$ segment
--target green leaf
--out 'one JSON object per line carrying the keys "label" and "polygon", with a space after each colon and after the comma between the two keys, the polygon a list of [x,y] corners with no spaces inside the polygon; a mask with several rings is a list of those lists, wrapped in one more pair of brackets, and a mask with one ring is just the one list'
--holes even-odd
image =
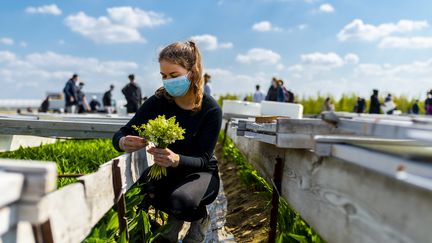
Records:
{"label": "green leaf", "polygon": [[[155,144],[156,147],[160,148],[164,148],[178,140],[183,140],[184,138],[185,129],[181,128],[178,122],[176,122],[176,118],[177,117],[173,116],[168,119],[165,118],[165,115],[159,115],[158,117],[152,120],[149,120],[147,124],[142,124],[139,126],[133,125],[132,128],[136,130],[140,136]],[[162,177],[167,175],[167,169],[156,164],[152,166],[148,175],[150,179],[155,180],[161,179]]]}

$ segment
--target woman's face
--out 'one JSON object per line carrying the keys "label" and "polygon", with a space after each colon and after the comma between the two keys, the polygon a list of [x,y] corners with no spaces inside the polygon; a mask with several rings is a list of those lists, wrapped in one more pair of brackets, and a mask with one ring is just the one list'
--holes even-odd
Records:
{"label": "woman's face", "polygon": [[175,78],[184,75],[188,73],[188,70],[181,66],[180,65],[171,63],[163,60],[161,60],[160,63],[160,73],[163,80],[168,79]]}

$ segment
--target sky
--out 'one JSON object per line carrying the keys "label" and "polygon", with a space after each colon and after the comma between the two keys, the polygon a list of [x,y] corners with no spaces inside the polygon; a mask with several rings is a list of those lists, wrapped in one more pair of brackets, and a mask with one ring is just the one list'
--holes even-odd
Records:
{"label": "sky", "polygon": [[379,1],[365,0],[214,0],[177,1],[171,0],[127,0],[21,1],[0,0],[0,86],[0,99],[42,99],[48,91],[61,91],[72,73],[78,73],[85,84],[84,91],[93,92],[104,92],[113,83],[116,87],[113,97],[122,98],[120,90],[127,82],[127,75],[134,72],[145,96],[150,96],[162,84],[157,56],[161,48],[173,42],[192,40],[196,41],[202,52],[204,68],[212,77],[212,89],[214,94],[232,93],[242,95],[253,92],[256,84],[261,85],[263,91],[267,90],[273,76],[283,79],[286,86],[298,96],[331,95],[338,97],[344,93],[369,96],[372,89],[424,99],[427,90],[432,88],[432,0],[383,0]]}

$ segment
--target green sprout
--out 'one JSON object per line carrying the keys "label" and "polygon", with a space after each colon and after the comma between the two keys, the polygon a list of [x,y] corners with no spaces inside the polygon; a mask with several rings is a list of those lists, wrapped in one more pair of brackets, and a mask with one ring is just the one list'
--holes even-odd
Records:
{"label": "green sprout", "polygon": [[[139,136],[144,138],[148,141],[153,143],[157,148],[164,149],[168,147],[168,145],[173,143],[178,140],[183,140],[184,138],[185,129],[181,128],[178,122],[176,122],[176,117],[174,116],[168,119],[166,119],[164,115],[159,115],[158,117],[152,120],[149,120],[147,124],[143,124],[139,126],[134,125],[131,127],[138,132]],[[149,178],[157,180],[167,175],[167,171],[165,167],[154,164],[150,169]]]}

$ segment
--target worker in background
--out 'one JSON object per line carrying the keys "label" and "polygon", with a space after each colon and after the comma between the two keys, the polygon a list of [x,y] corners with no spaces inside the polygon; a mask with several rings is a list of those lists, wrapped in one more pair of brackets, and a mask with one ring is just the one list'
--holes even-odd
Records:
{"label": "worker in background", "polygon": [[357,97],[357,102],[354,108],[354,112],[357,113],[364,113],[365,111],[366,106],[366,102],[365,99],[361,98],[362,97]]}
{"label": "worker in background", "polygon": [[91,112],[95,113],[99,111],[101,108],[101,103],[97,100],[97,96],[93,95],[92,98],[92,99],[89,104],[90,106]]}
{"label": "worker in background", "polygon": [[283,102],[285,101],[285,97],[283,89],[278,81],[274,76],[272,79],[272,82],[270,87],[269,87],[265,100],[270,101],[274,101]]}
{"label": "worker in background", "polygon": [[393,113],[397,110],[397,106],[394,102],[391,94],[388,94],[386,98],[385,99],[384,105],[382,106],[382,110],[383,108],[385,114],[390,114],[388,115],[395,114]]}
{"label": "worker in background", "polygon": [[67,82],[63,90],[65,97],[65,112],[68,113],[75,113],[77,108],[76,107],[78,103],[77,92],[78,87],[77,86],[77,82],[79,81],[79,77],[78,74],[73,74],[73,75]]}
{"label": "worker in background", "polygon": [[84,92],[83,93],[84,83],[82,82],[80,82],[77,91],[77,97],[78,103],[77,101],[78,109],[78,113],[84,113],[89,112],[91,111]]}
{"label": "worker in background", "polygon": [[326,111],[334,111],[335,109],[334,104],[332,102],[330,97],[327,97],[324,102],[323,107],[323,109],[321,110]]}
{"label": "worker in background", "polygon": [[113,113],[112,98],[112,92],[114,89],[114,85],[111,84],[110,87],[110,89],[104,93],[102,101],[103,101],[104,110],[109,114]]}
{"label": "worker in background", "polygon": [[210,96],[211,94],[211,88],[210,84],[209,84],[211,80],[211,76],[209,74],[205,73],[204,76],[204,93]]}
{"label": "worker in background", "polygon": [[44,113],[48,112],[49,108],[50,98],[48,95],[43,101],[38,111],[40,112],[44,112]]}
{"label": "worker in background", "polygon": [[141,89],[135,81],[135,77],[133,73],[128,76],[130,83],[123,87],[122,92],[123,93],[125,97],[127,102],[126,106],[128,114],[129,113],[135,113],[138,109],[141,104],[142,95],[141,93]]}
{"label": "worker in background", "polygon": [[425,101],[425,108],[424,106],[426,115],[432,115],[432,90],[427,93],[427,97]]}
{"label": "worker in background", "polygon": [[419,104],[419,100],[417,99],[416,99],[410,110],[411,115],[412,114],[414,114],[418,115],[420,112]]}
{"label": "worker in background", "polygon": [[260,89],[260,85],[256,85],[256,90],[253,96],[253,102],[257,103],[261,103],[264,99],[265,101],[265,95]]}
{"label": "worker in background", "polygon": [[378,97],[378,90],[374,89],[373,92],[373,96],[372,94],[371,99],[369,113],[372,114],[380,114],[380,108],[381,104]]}

